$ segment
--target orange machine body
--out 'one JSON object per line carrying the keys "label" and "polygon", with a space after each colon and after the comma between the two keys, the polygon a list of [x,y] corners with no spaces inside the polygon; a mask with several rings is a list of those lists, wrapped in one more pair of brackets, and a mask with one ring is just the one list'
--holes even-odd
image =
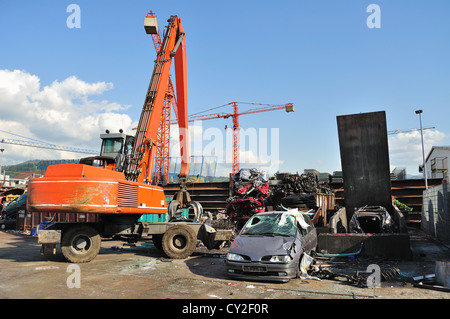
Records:
{"label": "orange machine body", "polygon": [[116,214],[161,214],[167,212],[167,205],[162,187],[135,182],[126,180],[124,174],[99,167],[77,164],[61,164],[49,166],[44,177],[30,180],[28,188],[28,210],[35,212],[62,212],[85,213]]}

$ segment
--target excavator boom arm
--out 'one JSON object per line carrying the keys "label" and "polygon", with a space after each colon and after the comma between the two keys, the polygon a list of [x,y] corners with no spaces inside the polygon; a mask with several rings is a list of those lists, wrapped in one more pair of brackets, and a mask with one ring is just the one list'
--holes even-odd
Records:
{"label": "excavator boom arm", "polygon": [[130,158],[130,162],[125,173],[127,179],[140,182],[150,182],[151,178],[156,147],[158,129],[163,108],[164,98],[166,93],[169,89],[170,70],[173,57],[175,62],[177,109],[177,114],[180,136],[180,151],[182,162],[180,173],[180,177],[187,176],[189,169],[189,155],[187,89],[186,49],[185,36],[180,17],[172,16],[169,21],[161,47],[157,57],[137,129],[132,153]]}

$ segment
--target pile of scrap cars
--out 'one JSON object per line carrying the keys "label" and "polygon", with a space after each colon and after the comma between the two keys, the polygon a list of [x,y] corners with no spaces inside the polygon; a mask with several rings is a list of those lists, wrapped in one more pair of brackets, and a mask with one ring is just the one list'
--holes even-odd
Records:
{"label": "pile of scrap cars", "polygon": [[269,179],[266,172],[255,169],[241,169],[237,174],[232,175],[233,183],[232,194],[227,200],[227,205],[226,210],[229,217],[235,220],[239,229],[253,214],[270,210],[285,210],[289,207],[313,212],[317,208],[316,203],[315,194],[320,193],[331,193],[331,188],[320,186],[313,174],[277,174],[277,179]]}
{"label": "pile of scrap cars", "polygon": [[[317,178],[312,174],[275,174],[276,178],[269,179],[266,174],[255,169],[241,169],[238,173],[233,175],[233,184],[232,195],[227,201],[227,215],[233,221],[237,231],[237,235],[231,244],[225,261],[227,274],[231,278],[261,281],[287,282],[293,278],[303,278],[343,280],[351,284],[365,287],[368,273],[358,270],[354,274],[340,273],[327,268],[323,268],[317,263],[318,259],[329,259],[339,257],[341,254],[328,254],[317,251],[319,232],[341,233],[393,233],[403,229],[404,223],[399,210],[394,211],[399,214],[394,219],[384,207],[367,206],[356,210],[350,221],[346,221],[345,210],[338,207],[332,207],[329,212],[332,216],[329,220],[329,224],[325,225],[315,218],[319,210],[315,194],[332,194],[333,192],[327,184],[319,184]],[[400,273],[397,268],[390,268],[382,273],[382,279],[392,279]],[[360,251],[351,255],[357,255]]]}

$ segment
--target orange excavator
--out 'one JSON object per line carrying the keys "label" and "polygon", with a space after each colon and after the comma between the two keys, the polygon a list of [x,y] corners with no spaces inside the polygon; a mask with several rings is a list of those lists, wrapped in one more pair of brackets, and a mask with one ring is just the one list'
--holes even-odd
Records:
{"label": "orange excavator", "polygon": [[[199,238],[213,246],[214,238],[218,239],[216,232],[210,229],[205,233],[205,226],[197,221],[202,212],[201,204],[191,200],[186,188],[186,179],[189,171],[187,83],[186,62],[186,44],[185,35],[180,18],[172,15],[165,30],[161,48],[158,53],[140,119],[135,136],[127,135],[121,130],[117,133],[101,134],[102,144],[100,155],[81,159],[79,164],[61,164],[49,166],[43,178],[33,179],[29,182],[27,204],[28,212],[49,213],[69,213],[77,216],[74,222],[51,222],[43,229],[38,231],[38,242],[42,244],[42,254],[55,253],[57,244],[61,244],[61,250],[67,261],[79,263],[91,261],[100,252],[101,238],[114,237],[126,238],[127,242],[151,238],[156,247],[161,248],[170,258],[185,258],[192,253]],[[172,59],[175,63],[178,124],[179,124],[182,166],[180,172],[180,189],[168,206],[162,186],[151,185],[157,134],[163,107],[164,98],[168,88]],[[155,13],[149,12],[145,18],[144,26],[148,35],[158,33],[158,26]],[[147,223],[139,220],[143,214],[165,214],[169,215],[169,222]],[[96,216],[94,222],[79,219],[87,214]],[[183,208],[188,209],[190,218],[182,218]]]}

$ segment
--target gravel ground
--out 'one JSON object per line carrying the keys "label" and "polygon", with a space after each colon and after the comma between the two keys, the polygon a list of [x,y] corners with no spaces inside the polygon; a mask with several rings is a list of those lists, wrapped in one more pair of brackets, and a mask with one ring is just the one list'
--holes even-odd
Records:
{"label": "gravel ground", "polygon": [[37,242],[37,238],[16,232],[0,231],[0,298],[7,299],[173,299],[184,300],[253,299],[257,300],[284,299],[450,299],[450,293],[431,289],[418,288],[413,285],[412,277],[434,273],[435,261],[439,260],[450,261],[449,249],[417,232],[411,235],[411,245],[414,255],[413,261],[398,261],[378,259],[318,259],[316,265],[337,273],[354,274],[357,270],[364,271],[369,264],[378,264],[382,270],[397,267],[401,273],[390,281],[382,281],[380,288],[359,287],[342,280],[334,280],[294,279],[286,284],[230,280],[226,275],[224,263],[227,249],[209,251],[199,247],[192,256],[183,260],[169,260],[149,242],[141,242],[132,247],[119,241],[103,240],[100,254],[90,263],[76,265],[67,263],[59,252],[49,260],[40,255],[40,246]]}

